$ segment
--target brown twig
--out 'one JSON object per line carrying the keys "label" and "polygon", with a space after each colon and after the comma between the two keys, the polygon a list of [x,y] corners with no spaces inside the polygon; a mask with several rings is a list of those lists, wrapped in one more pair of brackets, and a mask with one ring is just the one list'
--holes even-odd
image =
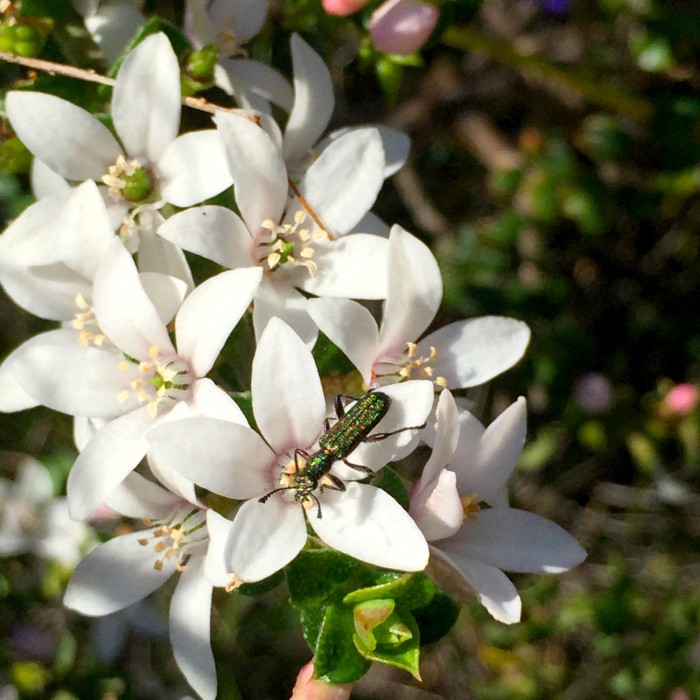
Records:
{"label": "brown twig", "polygon": [[[101,75],[92,70],[81,69],[74,66],[47,61],[42,59],[22,57],[0,51],[0,60],[19,65],[35,70],[46,72],[53,75],[58,75],[109,86],[114,86],[115,79]],[[220,106],[209,102],[203,98],[193,97],[182,97],[182,103],[187,106],[207,113],[214,114],[221,111],[235,113],[257,124],[259,120],[256,116],[248,114],[239,109]]]}
{"label": "brown twig", "polygon": [[327,228],[306,199],[302,194],[294,182],[289,177],[288,182],[289,186],[299,201],[302,207],[311,218],[319,227],[324,232],[327,234],[330,240],[334,240],[335,237],[332,234]]}

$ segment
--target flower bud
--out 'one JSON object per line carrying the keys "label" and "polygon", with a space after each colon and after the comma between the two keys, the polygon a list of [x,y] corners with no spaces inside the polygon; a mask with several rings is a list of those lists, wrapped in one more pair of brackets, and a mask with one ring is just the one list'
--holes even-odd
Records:
{"label": "flower bud", "polygon": [[403,55],[411,54],[422,47],[435,27],[439,17],[439,10],[437,6],[416,0],[386,0],[373,14],[369,24],[369,30],[375,47],[381,52]]}
{"label": "flower bud", "polygon": [[329,14],[339,16],[348,16],[360,10],[367,4],[368,0],[323,0],[322,4],[325,11]]}

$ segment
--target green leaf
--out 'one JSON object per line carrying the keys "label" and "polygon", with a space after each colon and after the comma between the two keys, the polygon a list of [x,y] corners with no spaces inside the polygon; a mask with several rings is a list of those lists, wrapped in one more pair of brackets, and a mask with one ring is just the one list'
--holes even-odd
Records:
{"label": "green leaf", "polygon": [[[358,651],[366,660],[375,661],[400,668],[412,674],[417,680],[421,680],[419,669],[420,651],[420,633],[418,625],[410,613],[405,612],[400,617],[403,638],[407,640],[395,646],[390,644],[377,644],[376,648],[372,649],[367,648],[357,634],[352,638]],[[393,614],[389,619],[394,618]],[[395,616],[398,621],[399,616]],[[398,624],[394,620],[394,625]]]}
{"label": "green leaf", "polygon": [[354,636],[354,625],[352,611],[329,604],[325,610],[314,652],[314,664],[316,677],[327,682],[337,684],[353,682],[360,678],[370,668],[370,663],[359,653],[353,640]]}
{"label": "green leaf", "polygon": [[339,552],[328,550],[315,549],[301,552],[291,564],[286,567],[285,571],[290,591],[292,604],[302,609],[316,604],[321,601],[329,599],[337,585],[346,582],[351,575],[358,570],[361,566],[357,561],[346,555]]}
{"label": "green leaf", "polygon": [[383,467],[372,480],[372,484],[388,493],[392,497],[407,511],[409,507],[409,498],[408,491],[403,481],[396,471],[388,467]]}
{"label": "green leaf", "polygon": [[343,598],[343,604],[350,605],[376,599],[394,599],[397,606],[407,610],[424,607],[431,601],[437,588],[425,573],[419,573],[402,575],[391,581],[373,586],[359,589],[348,594]]}
{"label": "green leaf", "polygon": [[442,590],[437,589],[431,601],[426,606],[413,610],[412,613],[420,630],[420,645],[424,646],[439,640],[451,630],[455,623],[460,611],[460,606]]}
{"label": "green leaf", "polygon": [[300,619],[304,640],[311,650],[314,651],[316,647],[327,606],[323,603],[318,603],[320,604],[307,606],[301,610]]}

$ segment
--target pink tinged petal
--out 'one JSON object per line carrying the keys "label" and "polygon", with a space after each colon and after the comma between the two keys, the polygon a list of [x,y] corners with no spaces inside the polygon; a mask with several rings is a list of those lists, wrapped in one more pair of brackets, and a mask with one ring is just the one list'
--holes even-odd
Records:
{"label": "pink tinged petal", "polygon": [[146,453],[148,445],[145,438],[146,433],[153,424],[153,420],[149,414],[146,406],[116,419],[107,424],[99,430],[78,457],[69,474],[67,485],[67,493],[71,517],[78,520],[86,519],[111,493],[139,463]]}
{"label": "pink tinged petal", "polygon": [[249,425],[243,413],[231,396],[223,389],[219,387],[211,380],[207,378],[200,378],[193,383],[192,390],[192,398],[190,403],[195,412],[204,416],[224,420],[245,426]]}
{"label": "pink tinged petal", "polygon": [[307,310],[308,299],[294,289],[282,283],[270,281],[267,277],[263,277],[255,301],[253,312],[253,320],[255,336],[259,340],[271,319],[277,317],[281,319],[291,327],[308,347],[312,348],[316,341],[318,330]]}
{"label": "pink tinged petal", "polygon": [[181,306],[188,289],[185,281],[172,276],[154,272],[142,272],[139,276],[144,290],[156,308],[162,323],[166,326],[170,323]]}
{"label": "pink tinged petal", "polygon": [[118,358],[110,352],[93,347],[79,347],[74,331],[62,329],[41,334],[25,342],[13,361],[13,370],[17,379],[26,392],[41,404],[67,414],[94,417],[112,418],[134,408],[134,402],[118,403],[118,393],[124,388],[124,373],[118,369]]}
{"label": "pink tinged petal", "polygon": [[423,534],[405,510],[386,492],[373,486],[356,483],[349,483],[345,492],[326,490],[321,497],[322,517],[318,518],[315,509],[308,510],[308,520],[314,530],[326,544],[357,559],[385,568],[406,571],[422,571],[428,563],[429,551]]}
{"label": "pink tinged petal", "polygon": [[314,260],[318,266],[318,271],[313,277],[300,267],[302,274],[295,285],[306,292],[320,296],[341,297],[361,299],[383,299],[387,293],[387,273],[390,258],[388,241],[384,238],[370,234],[356,233],[317,246]]}
{"label": "pink tinged petal", "polygon": [[93,294],[93,303],[97,319],[102,330],[116,346],[130,356],[140,360],[148,359],[150,349],[155,345],[163,355],[175,354],[175,349],[170,340],[167,330],[156,308],[149,298],[141,283],[137,269],[130,255],[119,239],[115,238],[104,260],[96,273]]}
{"label": "pink tinged petal", "polygon": [[369,385],[371,381],[371,370],[376,357],[378,338],[378,331],[376,322],[369,311],[364,307],[349,299],[318,299],[310,299],[307,306],[309,314],[319,328],[348,358],[360,372],[365,384]]}
{"label": "pink tinged petal", "polygon": [[182,420],[166,422],[153,428],[148,434],[149,460],[152,464],[175,470],[193,482],[209,490],[228,498],[245,499],[263,495],[270,490],[270,469],[277,457],[253,430],[245,426],[207,417],[190,417]]}
{"label": "pink tinged petal", "polygon": [[116,537],[99,546],[84,558],[75,571],[68,585],[63,603],[69,608],[89,616],[103,616],[122,609],[144,598],[165,583],[176,569],[168,564],[158,571],[154,566],[156,555],[151,547],[140,545],[139,540],[150,535],[146,530]]}
{"label": "pink tinged petal", "polygon": [[462,525],[464,517],[464,511],[456,485],[456,474],[444,468],[435,479],[431,480],[429,485],[411,496],[409,513],[418,525],[428,541],[439,540],[449,537],[457,532]]}
{"label": "pink tinged petal", "polygon": [[167,146],[158,162],[158,171],[161,177],[161,195],[163,199],[179,207],[188,207],[214,196],[232,185],[232,181],[220,133],[213,129],[187,133],[179,137]]}
{"label": "pink tinged petal", "polygon": [[437,478],[441,475],[442,470],[452,464],[460,433],[459,416],[456,404],[452,395],[448,390],[442,391],[438,400],[435,415],[436,422],[434,442],[432,444],[432,453],[425,466],[419,482],[413,490],[413,494],[417,495],[421,488],[427,487]]}
{"label": "pink tinged petal", "polygon": [[466,522],[461,531],[449,540],[450,551],[459,551],[466,557],[509,571],[520,572],[560,573],[575,566],[585,559],[586,553],[576,540],[558,525],[535,514],[513,508],[494,508],[481,511],[475,521]]}
{"label": "pink tinged petal", "polygon": [[188,562],[179,579],[171,600],[169,621],[170,637],[175,659],[180,669],[190,685],[204,700],[213,700],[216,696],[217,684],[215,662],[211,647],[210,636],[212,587],[204,575],[204,559],[200,556],[193,556]]}
{"label": "pink tinged petal", "polygon": [[16,376],[13,366],[16,357],[21,354],[23,346],[19,345],[0,365],[0,385],[3,389],[0,393],[0,412],[9,413],[23,410],[37,406],[39,402],[26,392]]}
{"label": "pink tinged petal", "polygon": [[197,377],[202,377],[211,369],[230,333],[246,311],[258,288],[262,275],[262,268],[244,268],[223,272],[207,280],[196,288],[184,302],[176,318],[176,331],[178,351],[181,357],[188,359]]}
{"label": "pink tinged petal", "polygon": [[353,230],[354,226],[372,206],[383,183],[385,162],[381,139],[375,128],[365,128],[350,131],[329,145],[307,171],[300,187],[301,192],[332,234],[341,235]]}
{"label": "pink tinged petal", "polygon": [[458,551],[446,548],[440,542],[440,548],[434,547],[433,551],[457,570],[474,590],[480,602],[496,620],[505,624],[513,624],[519,622],[521,615],[521,601],[514,586],[506,576],[497,568],[465,557]]}
{"label": "pink tinged petal", "polygon": [[327,126],[334,107],[333,87],[329,71],[321,57],[297,34],[291,36],[291,46],[294,80],[294,104],[285,129],[284,157],[287,162],[294,163],[305,156],[320,137]]}
{"label": "pink tinged petal", "polygon": [[233,522],[210,509],[207,512],[207,529],[209,536],[209,543],[205,560],[205,574],[208,580],[216,587],[226,587],[231,579],[231,574],[227,568],[225,558],[226,547]]}
{"label": "pink tinged petal", "polygon": [[[462,495],[478,494],[479,498],[494,506],[493,498],[499,499],[502,491],[514,469],[524,446],[526,434],[526,400],[521,396],[490,424],[478,442],[462,440],[460,435],[459,446],[455,455],[452,468],[458,473],[459,489]],[[469,469],[463,468],[467,464],[471,465]],[[469,455],[463,462],[461,457]]]}
{"label": "pink tinged petal", "polygon": [[388,291],[380,333],[380,354],[400,353],[406,351],[406,343],[416,341],[434,318],[442,299],[442,282],[437,262],[427,246],[396,224],[391,230],[389,248]]}
{"label": "pink tinged petal", "polygon": [[118,73],[113,92],[111,112],[116,130],[129,156],[145,158],[152,163],[157,163],[166,147],[176,138],[180,119],[180,74],[177,58],[165,34],[159,33],[148,37],[127,55]]}
{"label": "pink tinged petal", "polygon": [[[402,428],[415,427],[415,430],[404,430],[388,436],[376,442],[365,442],[359,445],[348,458],[350,462],[363,465],[376,470],[390,462],[399,460],[411,453],[418,444],[417,430],[425,423],[432,409],[434,395],[432,382],[425,380],[413,380],[382,387],[381,392],[387,395],[391,401],[389,411],[370,434],[370,436],[380,433],[390,433]],[[338,461],[334,468],[341,478],[346,478],[351,473],[353,478],[358,478],[358,470],[352,470]],[[339,469],[343,469],[342,476]]]}
{"label": "pink tinged petal", "polygon": [[378,51],[401,55],[408,55],[420,49],[427,40],[438,22],[440,11],[436,5],[418,0],[386,0],[372,15],[369,25],[370,34],[375,47]]}
{"label": "pink tinged petal", "polygon": [[56,194],[69,191],[71,188],[69,183],[60,175],[50,168],[38,158],[34,158],[30,172],[31,189],[37,200]]}
{"label": "pink tinged petal", "polygon": [[[223,59],[221,62],[233,82],[233,87],[237,96],[242,101],[243,106],[254,107],[251,102],[262,99],[267,102],[271,102],[289,113],[293,103],[294,97],[292,89],[286,78],[276,70],[264,63],[258,61],[245,59]],[[222,87],[218,81],[218,85]]]}
{"label": "pink tinged petal", "polygon": [[530,330],[525,323],[511,318],[492,316],[486,316],[450,324],[425,337],[418,345],[418,355],[429,352],[431,345],[438,349],[438,356],[434,364],[435,375],[445,377],[450,388],[468,388],[482,384],[510,368],[522,358],[530,339]]}
{"label": "pink tinged petal", "polygon": [[116,139],[102,123],[85,110],[61,98],[38,92],[12,92],[8,93],[6,100],[7,113],[14,130],[32,153],[55,172],[71,180],[99,179],[122,152]]}
{"label": "pink tinged petal", "polygon": [[279,221],[286,204],[288,185],[286,167],[277,148],[265,131],[249,120],[237,115],[221,113],[214,118],[224,141],[229,167],[234,183],[236,200],[243,219],[252,235],[256,236],[263,221],[270,219],[275,222]]}
{"label": "pink tinged petal", "polygon": [[245,502],[238,511],[232,525],[226,553],[228,568],[244,581],[253,582],[266,578],[285,566],[295,558],[306,542],[307,534],[303,508],[296,503],[287,501],[285,496],[279,493],[273,495],[264,504],[254,499]]}
{"label": "pink tinged petal", "polygon": [[295,332],[285,323],[277,318],[272,318],[259,341],[252,367],[252,383],[253,411],[260,431],[274,451],[279,454],[293,447],[307,448],[312,445],[322,428],[325,415],[325,402],[320,379],[311,352]]}
{"label": "pink tinged petal", "polygon": [[217,206],[203,206],[188,209],[168,219],[158,229],[159,235],[184,249],[197,254],[230,269],[253,265],[252,254],[253,242],[247,227],[235,213],[223,207]]}
{"label": "pink tinged petal", "polygon": [[131,518],[145,518],[158,519],[163,518],[173,511],[182,501],[179,497],[171,493],[152,481],[145,478],[136,472],[132,472],[112,491],[105,502],[107,506],[118,513]]}

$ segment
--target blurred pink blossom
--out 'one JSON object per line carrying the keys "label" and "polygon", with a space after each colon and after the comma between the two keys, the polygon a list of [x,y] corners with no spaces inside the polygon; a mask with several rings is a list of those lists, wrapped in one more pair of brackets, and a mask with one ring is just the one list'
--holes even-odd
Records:
{"label": "blurred pink blossom", "polygon": [[375,47],[381,52],[403,55],[411,54],[420,48],[427,40],[436,25],[439,18],[439,10],[437,6],[416,0],[386,0],[373,14],[369,24],[369,30]]}
{"label": "blurred pink blossom", "polygon": [[339,16],[348,16],[360,10],[367,4],[368,0],[323,0],[322,4],[325,11],[329,14]]}
{"label": "blurred pink blossom", "polygon": [[681,383],[672,387],[661,402],[660,411],[663,415],[670,416],[683,416],[692,412],[695,408],[700,400],[700,392],[697,387],[689,383]]}

